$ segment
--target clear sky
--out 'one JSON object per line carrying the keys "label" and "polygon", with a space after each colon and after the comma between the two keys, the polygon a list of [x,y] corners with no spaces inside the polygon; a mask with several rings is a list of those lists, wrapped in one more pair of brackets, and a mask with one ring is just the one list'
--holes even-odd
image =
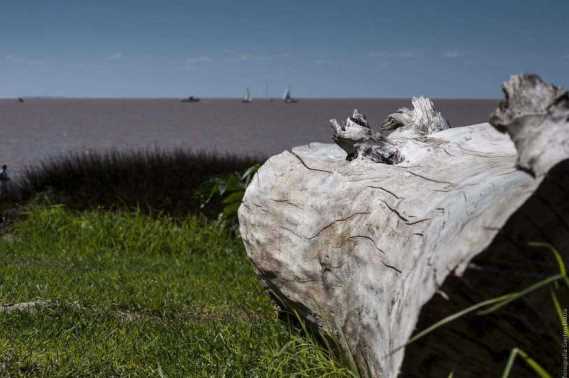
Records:
{"label": "clear sky", "polygon": [[191,1],[163,0],[0,0],[0,97],[27,96],[110,97],[177,97],[193,95],[204,97],[240,97],[248,86],[256,97],[264,97],[266,83],[271,96],[280,96],[288,84],[296,97],[405,97],[416,95],[439,97],[501,97],[499,85],[513,73],[535,72],[547,80],[569,88],[569,0],[399,0],[395,1],[337,0],[314,1],[308,0],[213,0]]}

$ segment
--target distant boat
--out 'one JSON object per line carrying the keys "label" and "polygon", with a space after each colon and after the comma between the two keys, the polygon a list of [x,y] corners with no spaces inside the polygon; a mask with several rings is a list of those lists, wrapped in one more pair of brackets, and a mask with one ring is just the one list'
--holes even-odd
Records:
{"label": "distant boat", "polygon": [[249,87],[248,89],[247,87],[246,92],[242,100],[243,103],[251,103],[252,101],[251,93],[250,92]]}
{"label": "distant boat", "polygon": [[283,101],[286,103],[294,103],[298,102],[297,100],[292,97],[290,91],[290,87],[287,87],[287,88],[284,93],[283,97]]}
{"label": "distant boat", "polygon": [[194,96],[190,96],[186,98],[181,100],[181,102],[186,103],[192,103],[199,102],[200,100],[200,98]]}

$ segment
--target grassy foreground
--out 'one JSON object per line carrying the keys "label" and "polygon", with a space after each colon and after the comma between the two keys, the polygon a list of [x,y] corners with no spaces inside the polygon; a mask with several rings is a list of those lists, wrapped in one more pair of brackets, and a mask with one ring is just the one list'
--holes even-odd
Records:
{"label": "grassy foreground", "polygon": [[276,312],[259,283],[245,255],[241,241],[225,228],[196,217],[175,221],[165,217],[150,217],[138,212],[70,211],[62,206],[32,205],[26,208],[25,215],[0,237],[0,305],[41,300],[50,302],[34,311],[0,312],[0,376],[56,376],[209,377],[278,377],[353,376],[348,371],[338,366],[327,352],[310,340],[296,335],[276,317]]}

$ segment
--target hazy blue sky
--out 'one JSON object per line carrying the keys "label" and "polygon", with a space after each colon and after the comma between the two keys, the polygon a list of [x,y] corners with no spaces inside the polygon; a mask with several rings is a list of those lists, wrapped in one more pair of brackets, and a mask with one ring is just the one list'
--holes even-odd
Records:
{"label": "hazy blue sky", "polygon": [[96,0],[0,0],[0,96],[173,97],[195,95],[206,97],[239,97],[248,86],[255,96],[264,96],[267,81],[271,96],[280,96],[288,83],[298,97],[405,97],[415,95],[439,97],[500,97],[499,85],[513,73],[532,72],[565,87],[569,87],[569,0],[534,0],[364,1],[256,0],[252,1]]}

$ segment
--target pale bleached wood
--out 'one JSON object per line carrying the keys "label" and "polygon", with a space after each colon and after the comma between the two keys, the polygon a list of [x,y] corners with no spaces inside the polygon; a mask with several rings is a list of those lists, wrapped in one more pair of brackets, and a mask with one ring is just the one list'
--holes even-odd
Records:
{"label": "pale bleached wood", "polygon": [[521,76],[513,76],[511,80],[505,83],[503,87],[505,98],[490,118],[490,123],[499,130],[510,135],[518,151],[517,164],[519,168],[527,171],[533,175],[543,176],[558,162],[569,157],[569,127],[567,127],[569,120],[569,95],[567,91],[545,82],[536,75],[523,75]]}
{"label": "pale bleached wood", "polygon": [[[536,153],[540,147],[564,149],[568,142],[567,123],[559,114],[565,114],[567,102],[558,94],[550,95],[533,76],[516,76],[504,86],[508,97],[519,101],[507,101],[491,120],[500,130],[507,130],[516,143],[487,123],[452,129],[433,111],[425,117],[390,116],[384,125],[384,132],[375,134],[355,113],[344,125],[333,124],[338,145],[314,143],[284,152],[269,159],[261,168],[247,190],[239,211],[240,231],[248,254],[262,280],[283,305],[294,309],[323,332],[331,334],[353,358],[363,376],[396,378],[401,366],[405,349],[396,349],[406,343],[414,330],[421,308],[436,292],[451,272],[460,275],[472,259],[486,248],[511,215],[535,192],[549,168],[569,156],[566,152]],[[376,141],[388,141],[388,147],[396,150],[399,158],[382,162],[385,145]],[[542,101],[554,100],[547,107],[531,101],[534,89],[543,94]],[[413,119],[437,119],[437,126],[419,122],[413,130]],[[557,130],[558,139],[550,137],[551,125]],[[376,147],[370,151],[360,147],[367,143]]]}

